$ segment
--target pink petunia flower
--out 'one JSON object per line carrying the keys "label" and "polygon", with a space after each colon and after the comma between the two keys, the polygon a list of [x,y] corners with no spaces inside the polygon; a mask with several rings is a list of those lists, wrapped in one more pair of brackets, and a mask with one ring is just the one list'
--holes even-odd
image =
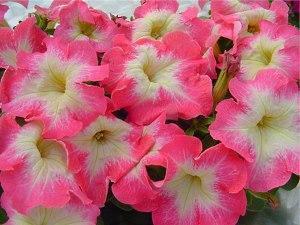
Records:
{"label": "pink petunia flower", "polygon": [[190,7],[182,13],[177,12],[179,5],[176,0],[170,0],[166,1],[162,0],[147,0],[143,1],[142,5],[136,8],[134,14],[136,19],[132,23],[132,41],[136,41],[142,38],[149,38],[153,40],[160,40],[167,34],[171,32],[178,31],[185,32],[192,36],[194,40],[196,40],[201,47],[201,53],[203,53],[210,47],[208,42],[209,40],[211,30],[214,24],[210,19],[203,20],[198,17],[198,7]]}
{"label": "pink petunia flower", "polygon": [[248,10],[259,7],[268,8],[270,4],[268,0],[244,0],[240,1],[236,0],[212,0],[211,3],[211,9],[212,17],[214,17],[216,13],[217,14],[228,15]]}
{"label": "pink petunia flower", "polygon": [[152,219],[154,225],[179,225],[183,224],[188,225],[217,225],[221,224],[228,225],[235,225],[240,215],[244,215],[246,208],[246,197],[243,188],[247,178],[246,168],[244,162],[236,153],[220,144],[211,148],[200,154],[201,150],[201,142],[196,138],[182,135],[174,139],[171,143],[166,145],[163,150],[169,159],[167,169],[166,180],[159,193],[153,200],[135,205],[135,208],[142,211],[152,211]]}
{"label": "pink petunia flower", "polygon": [[156,41],[148,39],[143,39],[133,44],[121,36],[117,36],[115,41],[117,45],[104,55],[103,63],[110,63],[110,76],[105,81],[107,89],[111,91],[112,100],[116,108],[121,108],[125,107],[129,113],[128,117],[130,121],[140,124],[146,124],[151,122],[159,115],[163,112],[167,113],[167,118],[178,118],[189,119],[201,115],[209,115],[212,105],[212,96],[211,92],[212,86],[210,78],[204,75],[208,69],[205,63],[208,59],[203,59],[199,53],[200,48],[196,41],[186,34],[181,32],[173,32],[164,36],[161,41]]}
{"label": "pink petunia flower", "polygon": [[238,54],[241,59],[239,77],[243,80],[253,80],[260,71],[267,69],[278,69],[290,79],[299,79],[299,69],[300,67],[299,60],[294,60],[299,58],[300,46],[299,41],[300,33],[298,29],[289,25],[283,25],[279,26],[275,24],[265,21],[260,23],[261,31],[258,35],[248,38],[241,42],[239,47]]}
{"label": "pink petunia flower", "polygon": [[[69,5],[72,1],[68,0],[53,0],[51,4],[48,8],[44,8],[37,5],[35,5],[36,12],[40,15],[42,15],[49,19],[49,20],[58,21],[59,19],[59,14],[62,9],[66,7],[67,7],[68,3]],[[74,1],[72,2],[76,1],[77,0],[72,0]]]}
{"label": "pink petunia flower", "polygon": [[0,67],[5,68],[9,66],[16,67],[17,55],[22,51],[30,53],[35,52],[42,52],[46,50],[44,45],[42,42],[46,35],[41,29],[36,26],[36,21],[34,17],[29,17],[18,25],[13,29],[6,27],[0,28]]}
{"label": "pink petunia flower", "polygon": [[77,167],[80,171],[76,177],[82,188],[86,191],[88,195],[97,205],[104,206],[108,190],[109,180],[116,181],[130,169],[137,162],[134,153],[138,149],[137,145],[141,135],[141,130],[123,121],[112,116],[100,116],[77,134],[75,136],[64,139],[71,152],[70,156],[72,157],[71,163],[73,168]]}
{"label": "pink petunia flower", "polygon": [[49,138],[60,138],[66,136],[72,135],[81,129],[82,125],[91,121],[99,115],[104,113],[107,105],[103,89],[97,86],[93,86],[83,83],[87,81],[99,81],[106,77],[108,73],[108,69],[107,65],[99,66],[95,50],[87,43],[78,43],[74,42],[70,44],[65,43],[57,38],[46,39],[47,51],[44,53],[20,53],[17,62],[17,70],[14,72],[8,70],[4,75],[2,81],[1,100],[3,103],[3,110],[17,116],[23,117],[29,120],[41,120],[45,126],[44,135]]}
{"label": "pink petunia flower", "polygon": [[268,1],[248,1],[252,3],[239,3],[237,2],[234,4],[235,10],[232,9],[230,14],[226,14],[223,10],[227,7],[220,7],[225,2],[229,5],[234,2],[224,1],[216,3],[216,1],[212,1],[212,16],[216,24],[214,28],[214,33],[216,33],[220,36],[225,37],[232,40],[234,45],[231,51],[235,53],[237,49],[237,44],[245,37],[254,35],[260,33],[263,29],[260,25],[264,20],[276,23],[278,25],[288,25],[288,12],[289,8],[285,2],[281,0],[276,0],[272,2],[270,7]]}
{"label": "pink petunia flower", "polygon": [[73,1],[61,9],[59,14],[60,24],[55,31],[54,36],[63,38],[68,41],[79,40],[85,40],[92,44],[97,52],[104,52],[110,48],[112,43],[112,38],[118,31],[116,24],[112,21],[110,19],[104,12],[90,8],[88,6],[85,2],[81,1]]}
{"label": "pink petunia flower", "polygon": [[300,153],[299,136],[300,127],[299,96],[299,91],[295,82],[288,82],[285,76],[273,70],[266,70],[257,75],[256,80],[244,83],[235,78],[230,83],[230,92],[235,97],[236,101],[229,99],[223,101],[216,107],[217,113],[216,119],[209,128],[211,136],[220,141],[226,146],[233,149],[245,158],[249,163],[249,177],[247,186],[255,191],[264,192],[285,184],[289,179],[292,173],[299,174]]}
{"label": "pink petunia flower", "polygon": [[177,125],[173,124],[165,124],[166,117],[162,114],[154,121],[149,125],[148,125],[143,128],[143,137],[149,137],[153,139],[153,143],[151,142],[151,144],[140,150],[145,150],[143,151],[136,152],[136,157],[137,159],[135,163],[117,182],[112,185],[112,190],[116,198],[120,201],[124,203],[134,205],[153,198],[160,191],[160,187],[164,184],[164,179],[157,181],[153,181],[148,174],[147,167],[155,166],[153,168],[157,168],[167,167],[167,162],[166,157],[159,152],[163,147],[165,145],[172,141],[177,135],[183,135],[184,133]]}
{"label": "pink petunia flower", "polygon": [[50,225],[54,224],[65,225],[95,225],[98,216],[100,212],[99,208],[94,205],[83,205],[79,202],[72,198],[70,202],[61,208],[47,208],[40,206],[34,208],[30,210],[26,213],[21,213],[16,210],[12,208],[10,200],[8,196],[4,193],[1,198],[1,204],[5,209],[10,219],[4,225],[33,225],[37,224]]}
{"label": "pink petunia flower", "polygon": [[[87,203],[91,202],[87,197],[80,189],[75,180],[72,172],[68,166],[69,162],[68,157],[68,153],[63,142],[52,139],[45,139],[43,135],[43,128],[41,124],[37,122],[31,122],[21,127],[18,126],[13,117],[7,115],[0,117],[0,133],[7,133],[7,140],[1,141],[0,167],[1,173],[0,178],[2,188],[12,203],[12,207],[25,214],[27,211],[40,205],[44,207],[63,207],[70,199],[70,193],[74,194],[81,199],[82,202]],[[2,135],[1,139],[5,139]]]}

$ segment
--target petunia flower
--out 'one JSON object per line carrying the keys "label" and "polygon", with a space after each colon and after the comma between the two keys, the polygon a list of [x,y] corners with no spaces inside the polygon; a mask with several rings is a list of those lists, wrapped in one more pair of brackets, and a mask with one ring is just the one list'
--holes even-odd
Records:
{"label": "petunia flower", "polygon": [[94,205],[84,205],[77,201],[73,198],[68,204],[61,208],[47,208],[40,206],[34,208],[30,210],[26,213],[21,213],[16,210],[12,208],[11,203],[9,197],[4,194],[1,198],[1,202],[7,213],[10,219],[4,224],[7,225],[61,225],[95,225],[98,216],[100,212],[99,208]]}
{"label": "petunia flower", "polygon": [[91,202],[78,186],[74,178],[72,171],[69,167],[68,153],[63,142],[52,139],[45,139],[43,135],[43,128],[41,124],[37,122],[31,122],[21,127],[18,126],[13,117],[6,115],[1,117],[0,133],[3,134],[5,131],[7,139],[1,143],[0,166],[1,173],[0,178],[2,188],[12,203],[12,207],[25,214],[27,211],[40,205],[43,207],[63,207],[70,199],[70,193],[74,194],[81,199],[82,203],[89,203]]}
{"label": "petunia flower", "polygon": [[233,0],[212,0],[211,3],[211,9],[212,17],[214,17],[216,13],[217,14],[228,15],[248,10],[259,7],[268,8],[270,4],[267,0],[247,0],[243,1]]}
{"label": "petunia flower", "polygon": [[134,14],[136,19],[134,21],[132,37],[133,41],[138,39],[147,37],[155,39],[159,39],[163,37],[166,33],[174,31],[179,31],[184,29],[184,25],[181,21],[181,16],[176,13],[179,6],[178,2],[175,0],[166,1],[158,0],[145,0],[141,6],[136,7]]}
{"label": "petunia flower", "polygon": [[6,27],[0,28],[0,67],[5,68],[9,66],[16,67],[17,55],[22,51],[29,53],[36,52],[40,52],[45,51],[45,47],[42,42],[46,35],[41,29],[36,26],[36,21],[34,17],[29,17],[18,25],[13,29]]}
{"label": "petunia flower", "polygon": [[196,7],[191,7],[187,8],[184,12],[180,13],[178,11],[179,3],[175,0],[170,0],[166,1],[162,0],[144,0],[141,6],[137,7],[134,12],[135,18],[132,22],[132,41],[136,41],[142,38],[149,38],[153,40],[160,40],[167,34],[171,32],[178,31],[186,32],[193,37],[193,39],[197,41],[201,47],[201,53],[204,53],[208,48],[213,46],[208,46],[208,41],[209,35],[213,26],[213,21],[206,19],[205,20],[198,18],[198,13],[199,9]]}
{"label": "petunia flower", "polygon": [[244,83],[235,78],[230,83],[230,92],[235,97],[236,101],[229,99],[222,101],[216,108],[217,114],[216,119],[209,128],[211,134],[213,138],[219,140],[226,146],[233,149],[246,159],[249,163],[249,177],[247,186],[255,191],[264,192],[285,184],[289,179],[292,173],[299,174],[300,153],[299,134],[300,128],[299,119],[299,91],[295,82],[288,82],[284,75],[272,70],[266,70],[258,75],[255,80]]}
{"label": "petunia flower", "polygon": [[33,119],[42,121],[45,126],[44,137],[57,138],[72,135],[81,129],[82,125],[96,118],[99,114],[103,114],[106,109],[106,102],[103,89],[97,86],[93,86],[83,83],[87,81],[99,81],[106,77],[108,72],[108,67],[105,65],[99,67],[95,50],[87,43],[74,43],[68,44],[56,38],[46,39],[47,51],[44,53],[20,53],[17,62],[17,71],[5,75],[2,79],[2,91],[1,95],[3,106],[3,111],[8,112],[14,115],[23,117],[29,120]]}
{"label": "petunia flower", "polygon": [[173,32],[164,36],[161,41],[155,41],[148,39],[144,39],[132,44],[121,36],[116,37],[116,46],[104,55],[103,62],[110,64],[110,77],[104,81],[108,90],[112,92],[112,100],[116,108],[125,108],[129,113],[128,120],[140,124],[146,124],[152,122],[159,115],[165,111],[168,119],[173,118],[178,118],[189,119],[201,115],[207,115],[211,112],[212,100],[211,92],[212,86],[209,76],[204,75],[208,69],[204,62],[208,61],[200,56],[200,48],[196,41],[186,34],[181,32]]}
{"label": "petunia flower", "polygon": [[68,41],[79,40],[86,40],[90,42],[94,47],[96,51],[100,52],[104,52],[110,48],[112,43],[112,39],[114,35],[118,32],[116,24],[112,21],[110,19],[104,12],[90,8],[88,6],[85,2],[81,1],[74,1],[61,9],[59,15],[60,24],[55,31],[54,36],[63,38]]}
{"label": "petunia flower", "polygon": [[228,225],[233,225],[237,223],[240,215],[244,215],[246,208],[246,197],[243,188],[246,182],[247,177],[246,168],[243,160],[233,151],[226,148],[221,144],[208,149],[200,154],[201,150],[201,142],[196,138],[182,135],[177,137],[170,143],[166,145],[162,150],[169,159],[167,169],[166,180],[159,193],[153,200],[135,205],[135,208],[142,211],[152,211],[152,219],[154,225],[179,225],[183,224],[188,225],[217,225],[221,224]]}
{"label": "petunia flower", "polygon": [[34,7],[36,11],[36,13],[45,17],[50,20],[54,21],[58,21],[59,20],[59,16],[60,12],[63,8],[67,7],[68,4],[70,4],[70,2],[74,2],[75,1],[65,0],[54,0],[50,3],[52,4],[47,8],[42,7],[38,5],[35,5]]}
{"label": "petunia flower", "polygon": [[[184,133],[177,125],[173,124],[165,124],[166,119],[165,115],[161,114],[155,121],[148,125],[143,127],[143,137],[149,137],[153,139],[153,143],[142,151],[137,152],[136,155],[138,155],[135,163],[117,182],[112,185],[112,190],[115,197],[120,201],[124,203],[134,205],[153,198],[159,191],[164,182],[163,170],[167,167],[167,162],[166,157],[159,152],[163,147],[165,145],[172,141],[175,137],[179,135],[183,135]],[[151,176],[149,176],[147,168],[149,169],[151,168],[155,169],[160,170],[162,174],[158,174],[162,177],[157,180],[152,180]]]}
{"label": "petunia flower", "polygon": [[246,39],[240,43],[238,54],[241,59],[239,77],[243,80],[253,80],[260,71],[267,69],[275,69],[279,70],[291,80],[299,78],[299,68],[300,66],[298,60],[293,60],[299,58],[299,51],[300,47],[299,42],[299,30],[293,26],[285,25],[277,26],[279,25],[266,21],[262,21],[260,25],[260,33],[255,36]]}
{"label": "petunia flower", "polygon": [[118,179],[130,169],[137,162],[133,152],[136,151],[138,142],[141,136],[141,131],[140,129],[112,116],[99,116],[99,117],[74,136],[64,139],[71,152],[72,164],[80,170],[77,176],[80,186],[86,191],[88,195],[97,205],[104,206],[108,190],[109,180],[115,181]]}
{"label": "petunia flower", "polygon": [[[261,22],[265,20],[276,23],[278,25],[288,25],[288,13],[289,9],[287,5],[284,1],[280,0],[274,0],[270,6],[263,4],[262,5],[263,1],[249,1],[249,3],[241,3],[236,2],[235,5],[237,8],[229,14],[227,14],[223,11],[219,12],[218,9],[225,9],[221,5],[226,1],[215,3],[215,0],[212,4],[212,16],[216,24],[214,28],[215,32],[220,36],[225,37],[232,40],[234,45],[231,50],[234,54],[237,50],[237,46],[242,39],[248,36],[251,36],[260,33],[263,28],[260,27]],[[228,0],[226,4],[231,4]],[[242,6],[240,7],[237,7],[239,4]]]}

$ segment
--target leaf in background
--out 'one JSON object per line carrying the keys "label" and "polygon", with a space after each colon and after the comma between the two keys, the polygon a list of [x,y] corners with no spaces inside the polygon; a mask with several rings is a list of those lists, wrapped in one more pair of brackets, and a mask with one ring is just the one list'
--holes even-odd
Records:
{"label": "leaf in background", "polygon": [[8,219],[7,215],[4,209],[0,208],[0,224],[4,224]]}
{"label": "leaf in background", "polygon": [[185,132],[185,134],[190,135],[188,136],[193,136],[195,132],[195,128],[193,127],[188,128]]}
{"label": "leaf in background", "polygon": [[265,208],[266,204],[266,200],[259,198],[253,195],[252,192],[248,191],[246,192],[247,200],[247,210],[253,212],[257,212],[261,211]]}
{"label": "leaf in background", "polygon": [[285,190],[290,191],[296,187],[298,185],[299,181],[299,176],[295,174],[292,174],[292,175],[288,182],[283,186],[281,188]]}

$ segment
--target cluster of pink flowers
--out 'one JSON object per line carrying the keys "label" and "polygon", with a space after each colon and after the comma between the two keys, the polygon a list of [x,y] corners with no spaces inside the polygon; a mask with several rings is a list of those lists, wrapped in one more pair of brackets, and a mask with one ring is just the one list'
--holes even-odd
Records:
{"label": "cluster of pink flowers", "polygon": [[[35,224],[66,224],[95,225],[101,209],[105,204],[109,188],[118,200],[140,211],[152,213],[153,225],[234,225],[245,212],[247,203],[245,189],[257,192],[265,192],[285,184],[293,173],[300,174],[300,155],[299,66],[299,30],[288,24],[288,6],[281,0],[245,0],[241,2],[232,0],[211,0],[211,18],[198,18],[198,7],[191,7],[179,13],[177,0],[143,0],[135,10],[133,20],[115,16],[111,18],[103,12],[90,7],[82,0],[67,1],[55,0],[48,9],[37,8],[38,14],[58,24],[53,35],[47,35],[36,23],[36,19],[33,15],[12,29],[5,27],[0,28],[0,67],[5,69],[0,85],[0,104],[2,112],[0,119],[0,182],[4,191],[1,202],[10,218],[6,225]],[[176,121],[206,117],[214,118],[208,129],[210,134],[219,144],[204,150],[200,139],[186,134]],[[165,168],[165,174],[162,180],[153,180],[147,171],[149,167]],[[219,47],[220,36],[232,40],[233,47],[224,53]],[[116,117],[118,110],[124,110],[128,113],[125,119]],[[0,22],[7,7],[0,5]],[[24,118],[25,124],[16,123],[16,117]],[[203,6],[206,0],[199,0],[199,7]]]}

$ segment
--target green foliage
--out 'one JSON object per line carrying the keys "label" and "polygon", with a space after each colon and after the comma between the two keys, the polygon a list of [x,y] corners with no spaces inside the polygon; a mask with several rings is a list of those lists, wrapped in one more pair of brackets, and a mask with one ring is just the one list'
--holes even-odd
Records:
{"label": "green foliage", "polygon": [[42,15],[35,13],[34,12],[35,19],[36,17],[36,22],[37,26],[38,26],[49,35],[53,35],[55,30],[56,21],[52,21],[50,20],[46,17]]}
{"label": "green foliage", "polygon": [[284,190],[291,191],[293,189],[298,185],[299,181],[299,175],[293,174],[292,174],[291,178],[289,180],[285,185],[280,188],[283,188]]}
{"label": "green foliage", "polygon": [[8,219],[6,212],[5,213],[4,209],[0,208],[0,224],[1,224],[5,223]]}

